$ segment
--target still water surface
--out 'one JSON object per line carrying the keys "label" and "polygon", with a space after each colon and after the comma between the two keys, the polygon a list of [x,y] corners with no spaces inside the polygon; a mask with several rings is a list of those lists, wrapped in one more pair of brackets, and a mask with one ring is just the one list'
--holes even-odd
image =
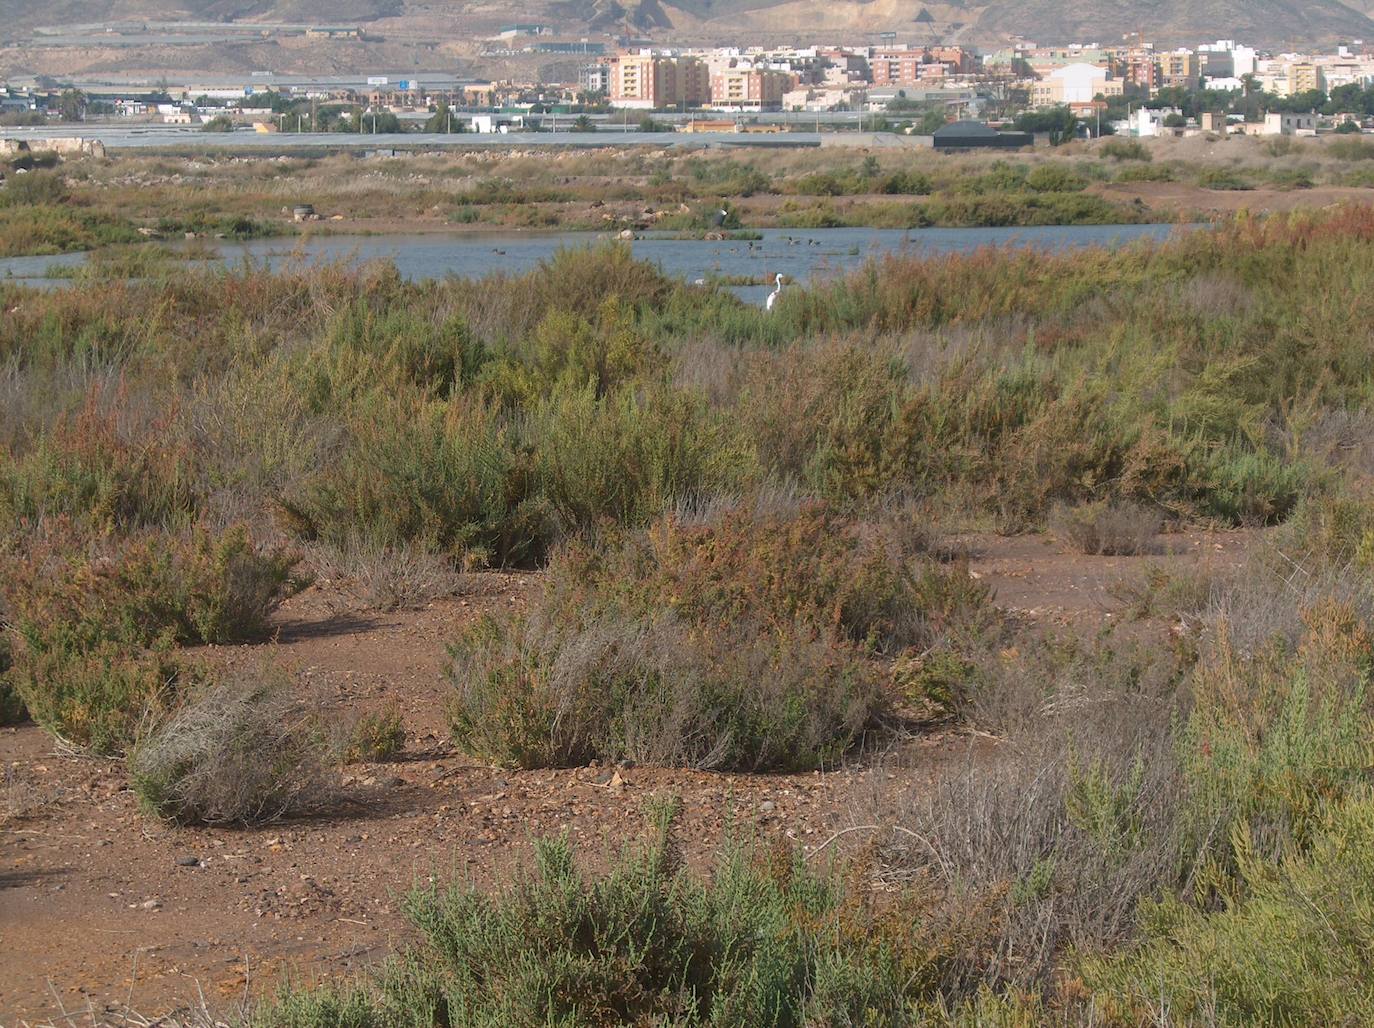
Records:
{"label": "still water surface", "polygon": [[[1158,225],[1066,226],[1027,228],[938,228],[909,230],[856,228],[759,230],[762,239],[716,241],[644,236],[631,243],[635,257],[657,263],[667,274],[692,281],[721,277],[769,280],[780,272],[790,281],[805,282],[855,270],[869,260],[892,254],[931,256],[992,246],[1014,246],[1056,251],[1091,246],[1115,247],[1142,239],[1160,240],[1189,227]],[[583,232],[547,233],[506,233],[464,232],[373,236],[325,235],[214,243],[222,263],[236,264],[246,259],[273,269],[321,262],[391,260],[403,277],[416,280],[448,276],[479,277],[492,272],[524,273],[564,248],[586,248],[602,237]],[[19,257],[0,260],[0,277],[42,285],[59,284],[66,280],[49,277],[49,268],[78,266],[86,260],[84,253],[51,257]],[[733,290],[746,299],[761,299],[770,290],[768,285],[735,286]]]}

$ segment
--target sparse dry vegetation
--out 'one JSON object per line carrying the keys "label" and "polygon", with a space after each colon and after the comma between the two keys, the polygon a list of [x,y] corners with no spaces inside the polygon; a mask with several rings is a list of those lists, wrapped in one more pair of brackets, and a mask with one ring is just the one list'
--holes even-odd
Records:
{"label": "sparse dry vegetation", "polygon": [[[399,710],[370,711],[348,731],[320,722],[286,674],[191,649],[268,639],[307,566],[378,611],[440,602],[482,569],[537,568],[537,580],[452,630],[450,733],[466,759],[540,770],[615,761],[747,773],[828,769],[931,718],[970,731],[969,763],[916,790],[879,789],[856,829],[865,858],[807,863],[791,846],[730,849],[710,878],[682,866],[666,807],[647,848],[628,851],[598,878],[579,871],[568,842],[545,843],[537,869],[502,892],[422,887],[406,903],[421,942],[354,987],[292,988],[256,1015],[266,1025],[583,1023],[778,1024],[1297,1022],[1366,1020],[1365,967],[1370,668],[1374,666],[1374,537],[1367,332],[1374,292],[1374,208],[1255,218],[1112,252],[989,251],[934,260],[891,257],[847,278],[794,290],[769,314],[714,286],[685,286],[619,248],[565,253],[527,275],[407,284],[392,267],[206,270],[138,281],[93,277],[51,294],[0,283],[0,595],[5,633],[0,678],[41,726],[77,748],[121,755],[145,809],[173,824],[252,824],[309,808],[327,783],[330,758],[370,763],[394,757],[406,742]],[[1139,568],[1115,589],[1127,623],[1096,635],[1004,613],[950,540],[968,530],[1060,536],[1085,560]],[[1149,564],[1166,522],[1171,531],[1253,529],[1256,554],[1233,575]],[[1009,185],[1055,198],[1084,196],[1087,171],[988,165],[958,201],[996,204]],[[1161,165],[1126,153],[1090,156],[1105,168]]]}
{"label": "sparse dry vegetation", "polygon": [[[385,231],[410,226],[596,230],[645,227],[700,235],[712,227],[710,216],[726,199],[729,228],[859,226],[898,228],[1109,224],[1190,219],[1212,207],[1217,190],[1371,186],[1360,170],[1371,144],[1357,137],[1310,141],[1236,138],[1202,149],[1196,140],[1105,140],[1091,146],[1069,145],[1048,153],[946,155],[904,148],[850,156],[831,149],[714,152],[643,147],[593,152],[539,150],[535,138],[529,151],[518,155],[481,149],[442,155],[422,152],[385,159],[346,155],[275,158],[209,153],[192,160],[126,155],[110,161],[80,160],[13,179],[18,188],[0,190],[0,254],[46,254],[146,242],[145,235],[178,241],[188,232],[200,237],[240,239],[301,232],[286,211],[304,195],[321,211]],[[1132,202],[1111,187],[1152,182],[1187,183],[1194,195]],[[338,231],[330,224],[309,231]]]}
{"label": "sparse dry vegetation", "polygon": [[271,669],[254,668],[208,682],[148,730],[130,752],[128,763],[132,787],[146,811],[177,824],[259,824],[313,808],[327,797],[329,781],[326,740],[316,719],[291,693],[290,683]]}
{"label": "sparse dry vegetation", "polygon": [[1144,506],[1126,501],[1096,501],[1072,507],[1059,503],[1050,511],[1048,524],[1051,531],[1088,555],[1135,556],[1153,552],[1158,546],[1157,537],[1163,523],[1160,515]]}

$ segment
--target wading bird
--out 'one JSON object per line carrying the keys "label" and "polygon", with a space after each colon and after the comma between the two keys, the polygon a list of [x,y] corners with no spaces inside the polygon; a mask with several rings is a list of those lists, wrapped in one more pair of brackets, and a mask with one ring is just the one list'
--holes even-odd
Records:
{"label": "wading bird", "polygon": [[783,284],[783,274],[777,273],[775,280],[775,288],[767,297],[765,306],[767,311],[771,311],[782,290]]}

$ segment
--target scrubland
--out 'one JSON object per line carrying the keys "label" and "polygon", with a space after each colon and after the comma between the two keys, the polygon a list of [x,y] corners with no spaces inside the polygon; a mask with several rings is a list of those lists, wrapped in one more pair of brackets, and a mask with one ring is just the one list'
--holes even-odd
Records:
{"label": "scrubland", "polygon": [[1256,209],[1288,209],[1313,190],[1323,203],[1374,187],[1374,143],[1346,136],[1316,140],[1278,138],[1110,139],[1038,151],[952,155],[902,148],[863,151],[734,149],[721,151],[634,148],[589,152],[539,150],[535,136],[527,152],[479,151],[366,158],[344,154],[268,158],[221,153],[130,155],[58,165],[44,155],[22,157],[27,174],[12,174],[0,195],[0,256],[58,253],[185,236],[240,238],[303,231],[289,216],[294,204],[311,203],[327,221],[309,231],[387,231],[447,228],[522,230],[656,230],[699,235],[716,227],[714,213],[725,206],[727,228],[868,226],[894,228],[1111,224],[1209,219],[1240,204]]}
{"label": "scrubland", "polygon": [[[80,282],[51,294],[0,285],[0,503],[5,717],[30,717],[71,750],[121,759],[147,816],[173,824],[252,825],[327,808],[340,764],[404,747],[394,715],[340,727],[271,662],[222,667],[213,647],[269,637],[278,606],[322,575],[381,605],[424,604],[487,568],[540,570],[527,602],[485,612],[452,637],[445,671],[451,744],[477,761],[516,768],[650,765],[745,773],[830,769],[940,723],[996,740],[927,788],[879,788],[837,845],[805,854],[787,839],[740,836],[705,871],[682,860],[672,796],[645,803],[649,837],[593,873],[561,837],[494,891],[461,881],[419,886],[404,901],[414,935],[388,962],[349,984],[291,986],[244,1016],[258,1025],[1364,1023],[1374,1018],[1369,945],[1374,824],[1369,674],[1374,662],[1374,415],[1370,415],[1374,208],[1352,207],[1266,218],[1243,216],[1162,243],[1060,254],[996,249],[931,261],[892,257],[848,278],[789,291],[768,314],[719,289],[673,282],[616,246],[566,252],[525,276],[406,283],[387,265],[264,272],[250,267]],[[965,533],[1050,533],[1089,553],[1148,555],[1177,531],[1263,529],[1259,545],[1235,574],[1144,567],[1118,586],[1130,615],[1119,628],[1086,635],[1012,616],[967,565]]]}

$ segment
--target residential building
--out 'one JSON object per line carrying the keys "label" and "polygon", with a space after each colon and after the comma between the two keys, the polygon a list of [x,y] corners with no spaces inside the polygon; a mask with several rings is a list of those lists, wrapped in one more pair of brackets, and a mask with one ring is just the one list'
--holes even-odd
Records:
{"label": "residential building", "polygon": [[1199,56],[1191,50],[1180,49],[1160,55],[1160,83],[1162,87],[1177,87],[1193,91],[1199,87],[1201,76]]}
{"label": "residential building", "polygon": [[1225,50],[1211,50],[1204,48],[1199,48],[1198,54],[1199,70],[1201,77],[1209,81],[1220,79],[1229,79],[1235,76],[1235,63],[1233,51]]}
{"label": "residential building", "polygon": [[890,48],[874,49],[868,58],[871,80],[875,86],[911,85],[948,76],[972,74],[976,69],[976,60],[972,52],[960,47],[936,47],[932,48]]}
{"label": "residential building", "polygon": [[1119,55],[1113,62],[1114,76],[1121,81],[1123,85],[1148,96],[1153,94],[1160,86],[1160,68],[1157,56],[1152,49],[1142,49],[1132,48]]}
{"label": "residential building", "polygon": [[710,98],[710,82],[706,66],[700,59],[685,56],[675,57],[652,54],[623,54],[614,58],[610,65],[610,101],[613,106],[641,109],[651,109],[681,106],[700,106]]}
{"label": "residential building", "polygon": [[578,84],[580,89],[589,93],[596,93],[609,94],[611,81],[611,68],[605,63],[598,63],[585,66],[580,71]]}
{"label": "residential building", "polygon": [[741,110],[779,109],[782,104],[783,96],[796,85],[796,77],[790,73],[767,69],[747,68],[735,68],[717,72],[711,77],[710,96],[711,106],[718,109]]}
{"label": "residential building", "polygon": [[1169,130],[1164,127],[1164,121],[1171,115],[1182,115],[1178,109],[1153,109],[1141,107],[1132,110],[1128,122],[1128,133],[1133,136],[1149,138],[1168,134]]}
{"label": "residential building", "polygon": [[1288,96],[1325,89],[1325,81],[1322,68],[1313,62],[1301,62],[1288,65]]}
{"label": "residential building", "polygon": [[1261,131],[1263,135],[1307,136],[1316,136],[1317,115],[1312,113],[1271,112],[1266,115]]}

